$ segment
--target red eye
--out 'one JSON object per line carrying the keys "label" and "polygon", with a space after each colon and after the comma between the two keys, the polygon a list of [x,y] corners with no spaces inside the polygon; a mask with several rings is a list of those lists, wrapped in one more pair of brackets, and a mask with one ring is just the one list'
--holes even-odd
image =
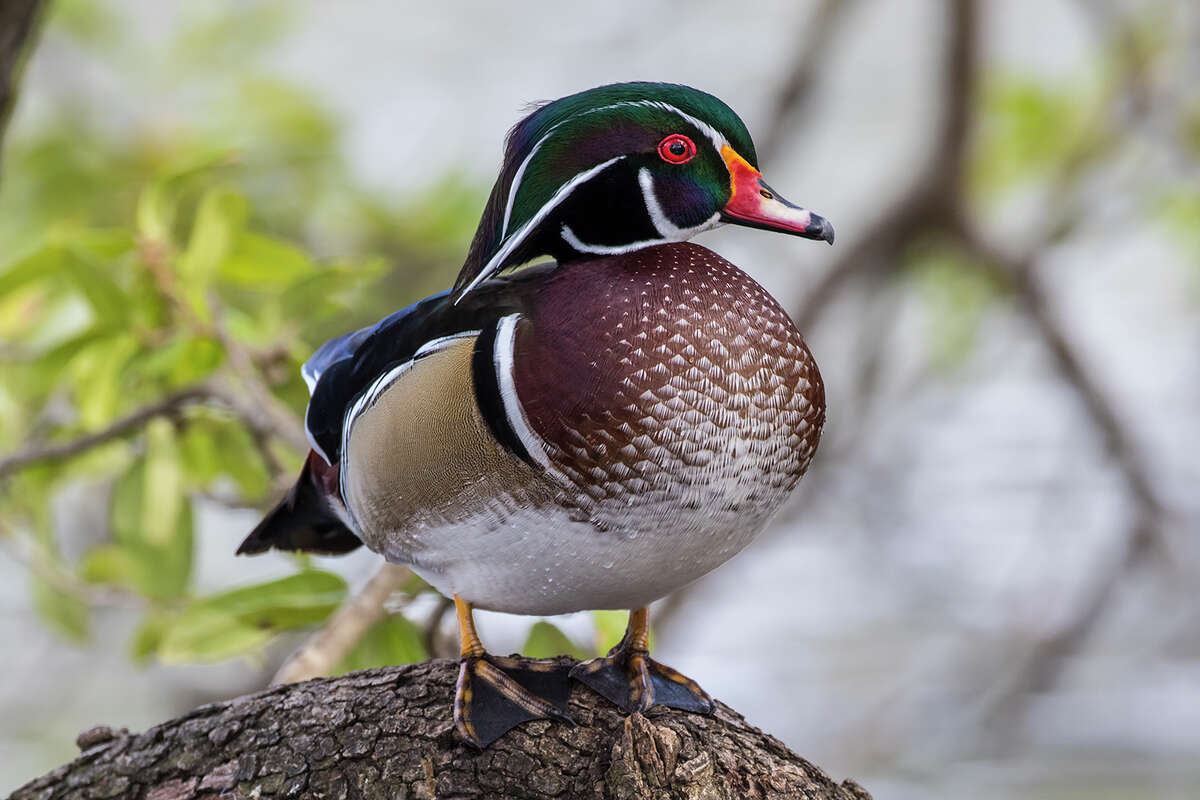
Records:
{"label": "red eye", "polygon": [[696,154],[696,146],[690,138],[681,134],[671,134],[664,138],[658,145],[658,152],[661,158],[668,163],[681,164],[691,160]]}

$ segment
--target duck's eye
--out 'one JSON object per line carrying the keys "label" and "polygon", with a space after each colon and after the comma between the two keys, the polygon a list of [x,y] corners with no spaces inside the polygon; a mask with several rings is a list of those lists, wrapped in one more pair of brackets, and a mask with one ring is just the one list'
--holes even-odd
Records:
{"label": "duck's eye", "polygon": [[690,138],[682,134],[671,134],[664,138],[658,145],[658,152],[661,158],[668,163],[681,164],[691,160],[696,154],[696,146]]}

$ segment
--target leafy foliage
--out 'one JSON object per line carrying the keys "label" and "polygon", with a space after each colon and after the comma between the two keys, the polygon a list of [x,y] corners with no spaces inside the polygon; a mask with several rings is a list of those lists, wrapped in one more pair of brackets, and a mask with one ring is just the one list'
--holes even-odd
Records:
{"label": "leafy foliage", "polygon": [[[361,185],[344,162],[337,122],[303,90],[262,74],[256,62],[289,23],[287,3],[256,1],[219,14],[198,10],[175,43],[137,42],[117,5],[73,0],[56,5],[46,36],[65,40],[165,106],[172,97],[205,97],[203,115],[187,107],[169,121],[146,116],[129,130],[113,131],[85,102],[65,101],[50,116],[10,130],[0,202],[0,364],[0,454],[40,452],[47,457],[0,467],[0,539],[29,562],[35,608],[54,628],[75,641],[87,639],[91,606],[115,602],[140,608],[143,619],[130,644],[134,657],[176,663],[252,655],[279,633],[318,625],[347,594],[344,580],[297,559],[295,575],[205,597],[196,587],[197,502],[260,506],[270,501],[295,474],[303,456],[299,422],[307,397],[298,366],[323,339],[377,318],[451,279],[483,192],[453,176],[432,206],[421,197],[420,225],[402,202]],[[423,644],[405,638],[407,620],[395,616],[371,635],[357,659],[423,657]],[[55,520],[65,489],[86,486],[106,497],[103,513],[71,527]],[[316,254],[341,251],[375,254],[350,260]],[[211,69],[217,62],[243,65],[231,72]]]}

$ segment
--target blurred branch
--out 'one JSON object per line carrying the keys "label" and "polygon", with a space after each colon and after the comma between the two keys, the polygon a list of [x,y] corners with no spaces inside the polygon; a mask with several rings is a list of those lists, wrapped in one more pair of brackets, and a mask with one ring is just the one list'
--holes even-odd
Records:
{"label": "blurred branch", "polygon": [[156,417],[174,415],[185,405],[212,397],[212,391],[203,385],[178,392],[159,402],[143,408],[115,422],[105,429],[66,443],[30,449],[4,459],[0,461],[0,479],[13,473],[38,463],[61,461],[72,457],[138,430]]}
{"label": "blurred branch", "polygon": [[1004,690],[996,692],[980,714],[984,722],[1006,718],[1008,734],[1020,717],[1021,705],[1013,702],[1019,698],[1027,698],[1054,685],[1066,664],[1065,655],[1078,651],[1110,607],[1124,576],[1138,567],[1160,541],[1169,512],[1155,487],[1152,470],[1128,423],[1119,413],[1115,402],[1087,364],[1081,348],[1053,308],[1053,300],[1039,280],[1035,256],[1012,256],[982,239],[974,229],[960,220],[954,229],[965,251],[1007,279],[1052,355],[1061,378],[1073,388],[1083,404],[1092,423],[1102,437],[1124,481],[1136,511],[1135,521],[1125,534],[1109,567],[1094,579],[1069,620],[1054,633],[1036,644]]}
{"label": "blurred branch", "polygon": [[[1083,350],[1055,310],[1053,299],[1038,277],[1037,258],[1045,248],[1069,234],[1083,216],[1075,189],[1097,154],[1115,144],[1101,126],[1061,163],[1050,181],[1053,215],[1042,236],[1025,254],[1011,254],[987,242],[967,219],[964,175],[977,82],[976,2],[958,0],[952,6],[941,79],[942,113],[929,158],[912,182],[806,294],[795,317],[802,330],[810,330],[853,276],[879,270],[894,273],[904,261],[897,255],[922,236],[947,236],[1012,292],[1050,352],[1060,377],[1077,392],[1091,424],[1104,440],[1138,514],[1110,567],[1095,579],[1079,601],[1072,618],[1053,635],[1036,644],[1006,687],[994,695],[983,714],[986,721],[1002,708],[1012,721],[1019,717],[1020,703],[1014,702],[1055,684],[1067,653],[1078,650],[1110,606],[1122,577],[1141,563],[1160,535],[1168,513],[1154,486],[1153,473],[1128,420],[1123,418],[1114,399],[1089,366]],[[1133,63],[1111,99],[1113,106],[1139,91],[1143,65]]]}
{"label": "blurred branch", "polygon": [[[254,420],[261,430],[268,430],[302,452],[307,452],[310,448],[303,426],[299,418],[273,394],[248,350],[228,331],[217,311],[214,332],[226,352],[232,372],[248,397],[249,405],[237,400],[239,406],[243,409],[245,418]],[[232,400],[238,397],[233,391],[226,391],[224,395]]]}
{"label": "blurred branch", "polygon": [[1154,486],[1152,472],[1129,424],[1121,418],[1114,401],[1087,364],[1081,348],[1073,339],[1061,317],[1054,309],[1051,297],[1039,279],[1034,256],[1017,256],[1008,254],[983,239],[976,230],[960,220],[955,227],[956,237],[968,254],[994,269],[1014,290],[1050,351],[1062,378],[1074,388],[1084,405],[1093,424],[1101,434],[1137,506],[1145,517],[1160,521],[1165,515],[1165,506]]}
{"label": "blurred branch", "polygon": [[312,634],[299,650],[284,663],[272,680],[273,684],[292,683],[327,676],[363,637],[369,628],[384,616],[386,600],[406,582],[412,573],[408,568],[385,563],[365,585],[342,605],[322,628]]}
{"label": "blurred branch", "polygon": [[793,315],[801,332],[812,330],[837,293],[855,276],[871,269],[889,268],[896,263],[896,255],[909,243],[930,230],[939,228],[961,199],[969,131],[978,67],[976,28],[977,9],[974,0],[955,0],[950,6],[940,88],[942,111],[932,145],[915,177],[899,195],[806,292]]}
{"label": "blurred branch", "polygon": [[74,598],[90,606],[137,608],[144,606],[144,601],[135,594],[115,587],[102,587],[88,583],[47,553],[45,547],[28,536],[11,529],[6,530],[0,529],[0,547],[7,551],[14,560],[27,567],[29,571],[57,591]]}
{"label": "blurred branch", "polygon": [[45,5],[44,0],[5,0],[0,6],[0,144],[17,98],[17,87],[24,62],[33,45],[32,41]]}
{"label": "blurred branch", "polygon": [[821,0],[815,11],[801,19],[797,39],[803,41],[796,51],[796,56],[788,72],[788,76],[775,95],[773,109],[760,136],[758,150],[761,161],[778,153],[784,141],[787,123],[805,110],[812,96],[818,74],[828,58],[828,50],[848,12],[856,5],[857,0]]}
{"label": "blurred branch", "polygon": [[[264,412],[264,406],[248,401],[233,390],[214,382],[181,390],[156,403],[144,407],[116,421],[102,430],[65,443],[32,448],[0,460],[0,479],[35,464],[65,460],[137,431],[157,417],[177,415],[188,404],[212,400],[225,407],[247,426],[261,445],[267,437],[275,436],[306,450],[308,445],[302,434],[294,430],[298,425],[294,418],[287,423],[281,423],[281,415],[270,415]],[[274,457],[264,446],[264,456],[270,467]]]}

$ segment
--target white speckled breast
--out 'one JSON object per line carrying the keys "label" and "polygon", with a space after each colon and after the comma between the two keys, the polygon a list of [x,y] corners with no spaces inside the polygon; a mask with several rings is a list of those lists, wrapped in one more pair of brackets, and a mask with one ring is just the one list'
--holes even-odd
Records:
{"label": "white speckled breast", "polygon": [[[718,566],[749,544],[798,482],[813,458],[825,416],[824,391],[818,369],[798,330],[778,303],[744,272],[706,248],[682,242],[569,265],[554,275],[519,329],[515,362],[517,392],[533,430],[545,441],[550,460],[567,486],[559,497],[571,520],[589,525],[588,539],[615,543],[604,563],[619,561],[622,574],[654,586],[650,599],[664,595]],[[601,577],[606,581],[621,581],[610,567]],[[573,543],[547,543],[547,547],[573,547]],[[573,580],[585,581],[582,568]]]}

